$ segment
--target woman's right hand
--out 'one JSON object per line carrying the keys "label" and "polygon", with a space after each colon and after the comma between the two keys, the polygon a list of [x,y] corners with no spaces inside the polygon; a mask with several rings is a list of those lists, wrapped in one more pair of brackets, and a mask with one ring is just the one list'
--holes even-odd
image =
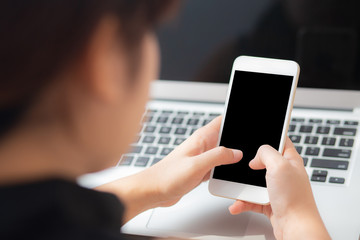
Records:
{"label": "woman's right hand", "polygon": [[259,205],[237,200],[229,209],[231,214],[237,214],[248,211],[252,211],[265,214],[270,220],[274,230],[275,237],[278,239],[331,239],[322,221],[313,196],[308,176],[304,167],[302,158],[300,157],[290,139],[287,139],[283,156],[272,147],[265,145],[260,148],[256,156],[250,163],[251,169],[267,169],[266,178],[270,202],[270,205]]}

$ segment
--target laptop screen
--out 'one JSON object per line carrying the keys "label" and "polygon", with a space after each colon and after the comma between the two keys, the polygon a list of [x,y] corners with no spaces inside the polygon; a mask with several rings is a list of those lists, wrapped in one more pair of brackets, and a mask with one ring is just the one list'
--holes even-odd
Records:
{"label": "laptop screen", "polygon": [[335,0],[329,1],[317,0],[190,0],[183,2],[182,8],[177,17],[160,28],[158,32],[161,47],[162,65],[160,79],[167,80],[229,83],[233,60],[240,55],[246,55],[295,60],[301,65],[301,73],[299,83],[299,87],[360,90],[360,38],[359,34],[360,22],[360,0]]}

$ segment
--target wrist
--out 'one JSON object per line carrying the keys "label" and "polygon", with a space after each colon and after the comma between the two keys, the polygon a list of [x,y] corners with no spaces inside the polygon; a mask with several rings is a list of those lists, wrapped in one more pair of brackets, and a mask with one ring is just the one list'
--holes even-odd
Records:
{"label": "wrist", "polygon": [[283,230],[283,234],[282,232],[283,239],[293,239],[326,240],[331,239],[322,220],[317,208],[313,209],[315,210],[300,211],[289,214],[284,221]]}

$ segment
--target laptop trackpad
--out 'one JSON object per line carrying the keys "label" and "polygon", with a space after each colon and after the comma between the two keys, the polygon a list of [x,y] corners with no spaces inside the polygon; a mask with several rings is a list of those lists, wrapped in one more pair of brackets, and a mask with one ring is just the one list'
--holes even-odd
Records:
{"label": "laptop trackpad", "polygon": [[244,213],[233,217],[228,211],[228,207],[235,201],[227,199],[213,196],[208,192],[207,183],[203,183],[197,188],[185,196],[174,206],[167,208],[159,208],[155,209],[147,225],[148,228],[164,231],[183,233],[190,233],[204,235],[240,236],[244,236],[251,215],[248,213]]}

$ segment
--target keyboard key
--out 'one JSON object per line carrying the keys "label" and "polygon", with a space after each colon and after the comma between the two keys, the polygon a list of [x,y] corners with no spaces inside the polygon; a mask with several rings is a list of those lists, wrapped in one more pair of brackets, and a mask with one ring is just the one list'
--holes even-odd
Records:
{"label": "keyboard key", "polygon": [[218,113],[210,113],[209,116],[214,118],[219,116],[222,114]]}
{"label": "keyboard key", "polygon": [[305,143],[308,144],[317,144],[319,139],[319,137],[313,136],[307,136],[305,139]]}
{"label": "keyboard key", "polygon": [[313,159],[311,163],[311,167],[319,168],[334,169],[343,170],[347,170],[349,162],[347,161],[325,160],[327,159]]}
{"label": "keyboard key", "polygon": [[334,146],[336,142],[336,138],[328,137],[324,137],[322,141],[322,145],[333,146]]}
{"label": "keyboard key", "polygon": [[316,147],[307,147],[305,154],[306,155],[314,156],[318,156],[320,151],[320,148]]}
{"label": "keyboard key", "polygon": [[162,127],[159,132],[161,134],[169,134],[171,132],[172,128],[170,127]]}
{"label": "keyboard key", "polygon": [[301,125],[299,132],[304,133],[311,133],[313,129],[313,126],[309,126],[303,125],[302,127]]}
{"label": "keyboard key", "polygon": [[308,158],[306,157],[303,158],[304,166],[307,166],[308,160]]}
{"label": "keyboard key", "polygon": [[329,134],[330,130],[330,127],[318,127],[316,133],[321,134]]}
{"label": "keyboard key", "polygon": [[176,140],[175,138],[174,145],[179,145],[185,141],[187,139],[183,138],[177,138]]}
{"label": "keyboard key", "polygon": [[173,119],[172,122],[174,124],[182,124],[184,119],[182,118],[177,117]]}
{"label": "keyboard key", "polygon": [[354,126],[358,126],[359,124],[359,122],[357,121],[345,121],[344,125],[345,123],[345,125]]}
{"label": "keyboard key", "polygon": [[191,135],[198,129],[193,129],[190,131],[190,135]]}
{"label": "keyboard key", "polygon": [[206,114],[203,112],[194,112],[193,115],[196,116],[202,116]]}
{"label": "keyboard key", "polygon": [[303,118],[292,118],[291,121],[294,122],[301,123],[305,122],[305,119]]}
{"label": "keyboard key", "polygon": [[185,135],[185,134],[187,130],[186,128],[178,128],[175,130],[175,134],[178,135]]}
{"label": "keyboard key", "polygon": [[288,132],[294,132],[296,128],[296,125],[289,125],[289,129]]}
{"label": "keyboard key", "polygon": [[303,147],[299,146],[295,146],[295,148],[299,154],[301,154]]}
{"label": "keyboard key", "polygon": [[207,119],[205,120],[204,120],[202,125],[204,126],[208,124],[212,121],[211,119]]}
{"label": "keyboard key", "polygon": [[131,149],[130,153],[140,153],[142,150],[142,146],[133,146]]}
{"label": "keyboard key", "polygon": [[340,124],[340,120],[327,120],[326,123],[332,125],[339,125]]}
{"label": "keyboard key", "polygon": [[163,148],[161,152],[161,155],[165,155],[163,156],[167,155],[173,151],[173,148]]}
{"label": "keyboard key", "polygon": [[321,176],[326,177],[328,173],[328,171],[324,170],[314,170],[312,175],[315,176]]}
{"label": "keyboard key", "polygon": [[157,142],[160,144],[169,144],[171,140],[171,138],[169,137],[160,137],[159,141]]}
{"label": "keyboard key", "polygon": [[325,182],[326,181],[326,177],[320,176],[312,176],[311,179],[311,181],[318,182]]}
{"label": "keyboard key", "polygon": [[199,119],[189,119],[187,123],[188,125],[192,125],[193,126],[198,124],[199,123]]}
{"label": "keyboard key", "polygon": [[190,113],[187,111],[178,111],[178,114],[181,115],[186,115]]}
{"label": "keyboard key", "polygon": [[134,160],[134,157],[132,156],[125,156],[127,155],[123,156],[119,165],[122,166],[127,166],[131,165],[133,160]]}
{"label": "keyboard key", "polygon": [[199,129],[201,127],[195,127],[193,130],[195,131]]}
{"label": "keyboard key", "polygon": [[146,167],[150,159],[149,157],[138,157],[138,158],[135,163],[135,166],[140,167]]}
{"label": "keyboard key", "polygon": [[352,151],[348,149],[335,149],[325,148],[324,151],[323,156],[327,157],[342,158],[350,158],[351,156]]}
{"label": "keyboard key", "polygon": [[147,154],[152,155],[156,155],[158,151],[158,147],[148,147],[145,152]]}
{"label": "keyboard key", "polygon": [[321,119],[310,119],[309,121],[310,123],[314,123],[319,124],[323,122],[323,120]]}
{"label": "keyboard key", "polygon": [[171,114],[174,112],[171,110],[163,110],[162,113],[165,114]]}
{"label": "keyboard key", "polygon": [[145,143],[153,143],[155,139],[155,137],[153,136],[146,136],[144,137],[142,142]]}
{"label": "keyboard key", "polygon": [[334,135],[338,135],[351,136],[355,136],[357,131],[357,129],[349,128],[335,128],[334,133]]}
{"label": "keyboard key", "polygon": [[168,119],[168,117],[164,116],[160,116],[159,118],[158,116],[157,123],[167,123]]}
{"label": "keyboard key", "polygon": [[163,159],[161,158],[154,158],[151,164],[152,165],[153,165],[157,163]]}
{"label": "keyboard key", "polygon": [[301,139],[301,136],[295,135],[290,135],[289,137],[293,143],[300,143]]}
{"label": "keyboard key", "polygon": [[344,184],[345,182],[345,178],[335,177],[330,177],[329,182],[331,183]]}
{"label": "keyboard key", "polygon": [[154,126],[147,126],[144,128],[144,132],[147,133],[153,133],[156,129],[156,127]]}
{"label": "keyboard key", "polygon": [[340,140],[340,144],[338,145],[345,147],[353,147],[354,143],[354,139],[343,138]]}

